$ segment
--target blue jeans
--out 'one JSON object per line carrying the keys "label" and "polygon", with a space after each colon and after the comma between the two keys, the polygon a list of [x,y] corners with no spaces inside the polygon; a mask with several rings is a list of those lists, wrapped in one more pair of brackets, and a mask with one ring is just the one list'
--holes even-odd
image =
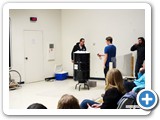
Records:
{"label": "blue jeans", "polygon": [[80,108],[83,109],[88,109],[88,107],[87,103],[91,106],[94,104],[100,104],[98,103],[88,99],[86,99],[82,101],[80,105]]}

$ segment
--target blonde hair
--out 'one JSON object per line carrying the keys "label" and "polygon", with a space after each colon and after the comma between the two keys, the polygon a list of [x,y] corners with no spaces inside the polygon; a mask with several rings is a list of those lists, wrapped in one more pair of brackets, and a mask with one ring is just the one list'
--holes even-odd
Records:
{"label": "blonde hair", "polygon": [[57,106],[57,109],[80,109],[79,102],[77,98],[76,98],[72,95],[64,94],[60,99]]}
{"label": "blonde hair", "polygon": [[117,88],[119,92],[124,93],[125,93],[125,89],[123,84],[123,80],[121,72],[117,69],[115,68],[112,69],[107,72],[106,81],[106,85],[105,89],[107,90],[113,88],[113,87]]}

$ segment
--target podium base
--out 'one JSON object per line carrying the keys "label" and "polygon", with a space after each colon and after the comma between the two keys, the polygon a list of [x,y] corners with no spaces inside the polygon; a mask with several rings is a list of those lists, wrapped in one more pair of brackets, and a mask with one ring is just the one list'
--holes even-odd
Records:
{"label": "podium base", "polygon": [[80,83],[78,82],[75,87],[76,90],[78,85],[79,86],[79,90],[80,92],[81,85],[84,84],[84,88],[87,88],[85,87],[86,85],[88,90],[89,90],[89,86],[87,82],[83,83]]}

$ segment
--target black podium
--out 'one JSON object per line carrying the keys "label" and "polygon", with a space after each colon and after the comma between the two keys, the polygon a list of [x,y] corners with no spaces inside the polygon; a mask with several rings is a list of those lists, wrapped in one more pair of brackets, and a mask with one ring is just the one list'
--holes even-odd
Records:
{"label": "black podium", "polygon": [[85,51],[76,51],[76,53],[75,51],[73,55],[74,61],[74,67],[73,65],[74,72],[73,79],[77,81],[78,81],[78,82],[75,87],[76,90],[78,84],[79,85],[79,89],[80,91],[81,84],[79,83],[84,83],[84,89],[86,85],[89,91],[89,84],[88,86],[87,82],[90,76],[90,53],[89,53]]}

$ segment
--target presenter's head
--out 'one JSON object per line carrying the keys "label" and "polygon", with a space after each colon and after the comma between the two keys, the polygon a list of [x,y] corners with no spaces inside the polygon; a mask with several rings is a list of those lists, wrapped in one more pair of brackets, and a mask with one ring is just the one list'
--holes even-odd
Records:
{"label": "presenter's head", "polygon": [[83,38],[81,38],[79,44],[80,42],[80,44],[82,47],[85,43],[85,39]]}

